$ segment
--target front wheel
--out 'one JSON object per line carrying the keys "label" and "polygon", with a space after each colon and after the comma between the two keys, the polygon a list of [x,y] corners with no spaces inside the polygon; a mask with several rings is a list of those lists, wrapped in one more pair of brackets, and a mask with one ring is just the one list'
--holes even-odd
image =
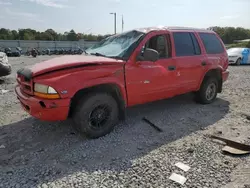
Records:
{"label": "front wheel", "polygon": [[241,63],[241,59],[239,57],[236,62],[236,65],[240,65]]}
{"label": "front wheel", "polygon": [[212,103],[216,99],[218,91],[218,80],[216,78],[208,77],[210,78],[205,78],[205,79],[202,84],[200,89],[196,94],[196,101],[202,104],[208,104]]}
{"label": "front wheel", "polygon": [[118,105],[116,101],[111,95],[104,93],[94,93],[84,98],[83,98],[75,109],[73,115],[73,120],[75,124],[75,128],[90,138],[98,138],[107,134],[111,132],[116,124],[118,123],[119,119],[119,110]]}

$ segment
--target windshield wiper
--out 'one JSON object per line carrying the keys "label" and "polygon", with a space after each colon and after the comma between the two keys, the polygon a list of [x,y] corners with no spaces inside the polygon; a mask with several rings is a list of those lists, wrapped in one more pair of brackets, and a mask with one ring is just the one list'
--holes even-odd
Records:
{"label": "windshield wiper", "polygon": [[104,57],[117,59],[124,60],[122,57],[116,56],[108,56],[98,53],[90,53],[90,55],[100,56]]}
{"label": "windshield wiper", "polygon": [[91,53],[89,54],[97,56],[108,57],[100,53]]}
{"label": "windshield wiper", "polygon": [[107,56],[110,58],[119,59],[120,60],[124,60],[124,58],[123,57],[115,56]]}

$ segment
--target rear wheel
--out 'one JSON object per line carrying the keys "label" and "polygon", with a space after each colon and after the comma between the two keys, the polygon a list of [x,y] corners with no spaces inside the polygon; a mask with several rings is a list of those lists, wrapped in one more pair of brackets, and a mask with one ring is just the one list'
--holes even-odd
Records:
{"label": "rear wheel", "polygon": [[218,81],[217,79],[212,77],[207,77],[209,78],[205,78],[202,84],[200,89],[196,94],[196,101],[202,104],[208,104],[212,103],[216,99],[218,91]]}
{"label": "rear wheel", "polygon": [[87,137],[92,138],[97,138],[105,135],[111,132],[116,124],[118,123],[119,119],[119,112],[118,105],[116,101],[111,95],[104,93],[94,93],[91,95],[89,95],[80,101],[80,102],[76,108],[73,115],[73,119],[75,124],[75,128],[79,131],[85,134]]}

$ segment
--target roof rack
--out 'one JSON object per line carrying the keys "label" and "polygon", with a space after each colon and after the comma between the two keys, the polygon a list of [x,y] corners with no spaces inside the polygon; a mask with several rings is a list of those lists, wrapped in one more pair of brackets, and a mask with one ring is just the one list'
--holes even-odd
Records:
{"label": "roof rack", "polygon": [[149,32],[155,30],[171,30],[169,31],[174,30],[187,30],[198,31],[209,32],[213,32],[212,30],[208,28],[206,29],[198,28],[188,27],[172,26],[157,26],[153,27],[148,27],[135,29],[141,31],[147,33],[145,32]]}

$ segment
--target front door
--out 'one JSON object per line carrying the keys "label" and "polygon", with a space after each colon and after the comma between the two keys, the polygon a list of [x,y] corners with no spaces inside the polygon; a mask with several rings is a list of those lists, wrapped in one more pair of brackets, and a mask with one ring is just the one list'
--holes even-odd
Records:
{"label": "front door", "polygon": [[136,54],[143,53],[144,48],[151,48],[157,50],[160,56],[160,58],[156,62],[131,60],[126,65],[125,71],[126,77],[126,84],[128,99],[128,104],[129,106],[153,101],[169,97],[175,95],[175,91],[174,89],[176,76],[175,63],[171,57],[171,47],[169,35],[166,31],[160,31],[158,32],[149,33],[144,39],[135,51]]}

